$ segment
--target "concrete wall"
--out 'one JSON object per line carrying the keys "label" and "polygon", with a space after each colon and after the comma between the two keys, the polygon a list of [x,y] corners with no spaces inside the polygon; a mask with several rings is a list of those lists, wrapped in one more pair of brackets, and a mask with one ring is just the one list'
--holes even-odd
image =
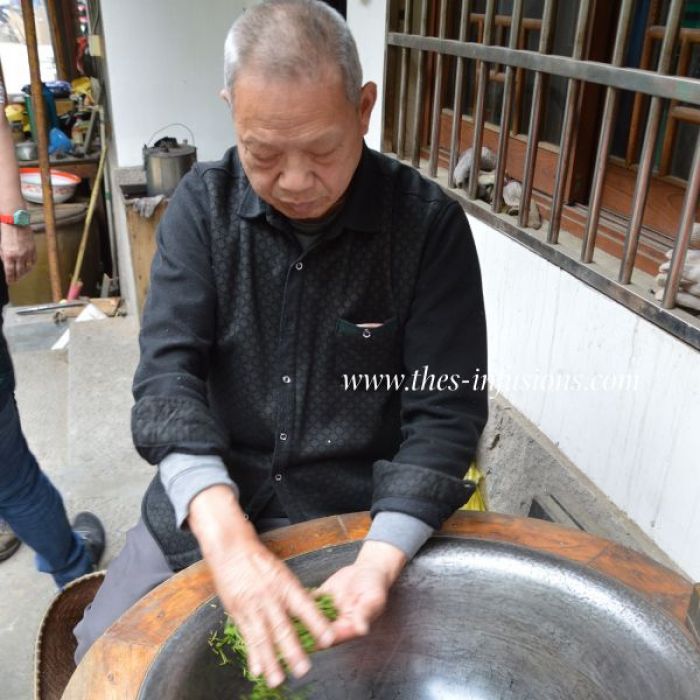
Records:
{"label": "concrete wall", "polygon": [[496,388],[567,456],[600,489],[695,580],[700,580],[700,424],[700,362],[698,352],[474,218],[469,217],[481,260],[489,330],[490,375]]}
{"label": "concrete wall", "polygon": [[[234,134],[228,108],[218,95],[223,83],[223,44],[229,27],[243,9],[254,3],[243,0],[208,0],[205,4],[186,0],[160,0],[145,2],[138,0],[102,0],[101,4],[116,155],[119,167],[137,165],[142,162],[141,148],[154,131],[173,122],[183,122],[193,131],[200,161],[218,159],[233,142]],[[172,126],[166,134],[189,139],[186,131]]]}

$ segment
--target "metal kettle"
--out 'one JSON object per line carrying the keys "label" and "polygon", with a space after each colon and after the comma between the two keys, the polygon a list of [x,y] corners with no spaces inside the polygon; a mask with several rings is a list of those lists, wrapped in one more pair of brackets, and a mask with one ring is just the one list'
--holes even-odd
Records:
{"label": "metal kettle", "polygon": [[179,144],[176,139],[171,137],[165,137],[158,140],[152,147],[144,146],[143,151],[144,164],[146,173],[147,191],[148,196],[162,195],[171,196],[179,182],[197,160],[197,148],[188,144],[187,140]]}

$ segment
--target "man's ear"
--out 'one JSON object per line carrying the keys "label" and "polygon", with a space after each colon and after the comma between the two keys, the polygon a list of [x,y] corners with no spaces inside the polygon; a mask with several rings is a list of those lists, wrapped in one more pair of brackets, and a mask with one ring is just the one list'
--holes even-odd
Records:
{"label": "man's ear", "polygon": [[366,135],[368,131],[371,115],[377,99],[377,85],[373,82],[368,82],[362,87],[361,91],[359,109],[359,113],[362,131],[363,135]]}

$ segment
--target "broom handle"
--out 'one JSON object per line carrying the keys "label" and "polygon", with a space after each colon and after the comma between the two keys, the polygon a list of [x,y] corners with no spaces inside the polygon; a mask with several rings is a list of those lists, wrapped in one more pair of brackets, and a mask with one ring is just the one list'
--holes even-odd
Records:
{"label": "broom handle", "polygon": [[82,236],[73,274],[71,281],[71,288],[73,288],[78,282],[82,266],[91,224],[96,204],[100,189],[100,185],[104,169],[107,150],[105,143],[102,148],[97,172],[92,191]]}

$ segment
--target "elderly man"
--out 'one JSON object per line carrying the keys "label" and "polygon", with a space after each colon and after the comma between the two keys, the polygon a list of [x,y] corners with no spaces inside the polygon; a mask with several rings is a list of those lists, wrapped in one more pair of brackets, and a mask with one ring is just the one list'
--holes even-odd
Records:
{"label": "elderly man", "polygon": [[[363,143],[376,97],[376,85],[363,84],[355,43],[340,16],[318,0],[272,0],[250,9],[234,24],[227,40],[224,97],[231,106],[238,142],[220,162],[197,165],[179,186],[161,224],[141,336],[141,360],[134,383],[133,434],[138,451],[160,470],[145,495],[142,521],[134,530],[77,632],[79,657],[113,618],[155,584],[202,556],[210,566],[217,591],[248,642],[250,669],[274,686],[282,682],[281,656],[296,676],[310,668],[290,623],[290,615],[303,619],[322,647],[366,633],[385,605],[389,590],[405,565],[437,527],[467,500],[473,485],[462,481],[487,416],[486,395],[468,385],[473,374],[486,369],[485,326],[478,260],[463,211],[438,188],[411,169],[366,148]],[[354,563],[333,575],[321,588],[334,596],[341,617],[331,626],[287,567],[266,550],[255,533],[281,524],[370,509],[374,521]],[[380,383],[393,373],[406,375],[403,386],[352,387],[352,378],[364,375]]]}

